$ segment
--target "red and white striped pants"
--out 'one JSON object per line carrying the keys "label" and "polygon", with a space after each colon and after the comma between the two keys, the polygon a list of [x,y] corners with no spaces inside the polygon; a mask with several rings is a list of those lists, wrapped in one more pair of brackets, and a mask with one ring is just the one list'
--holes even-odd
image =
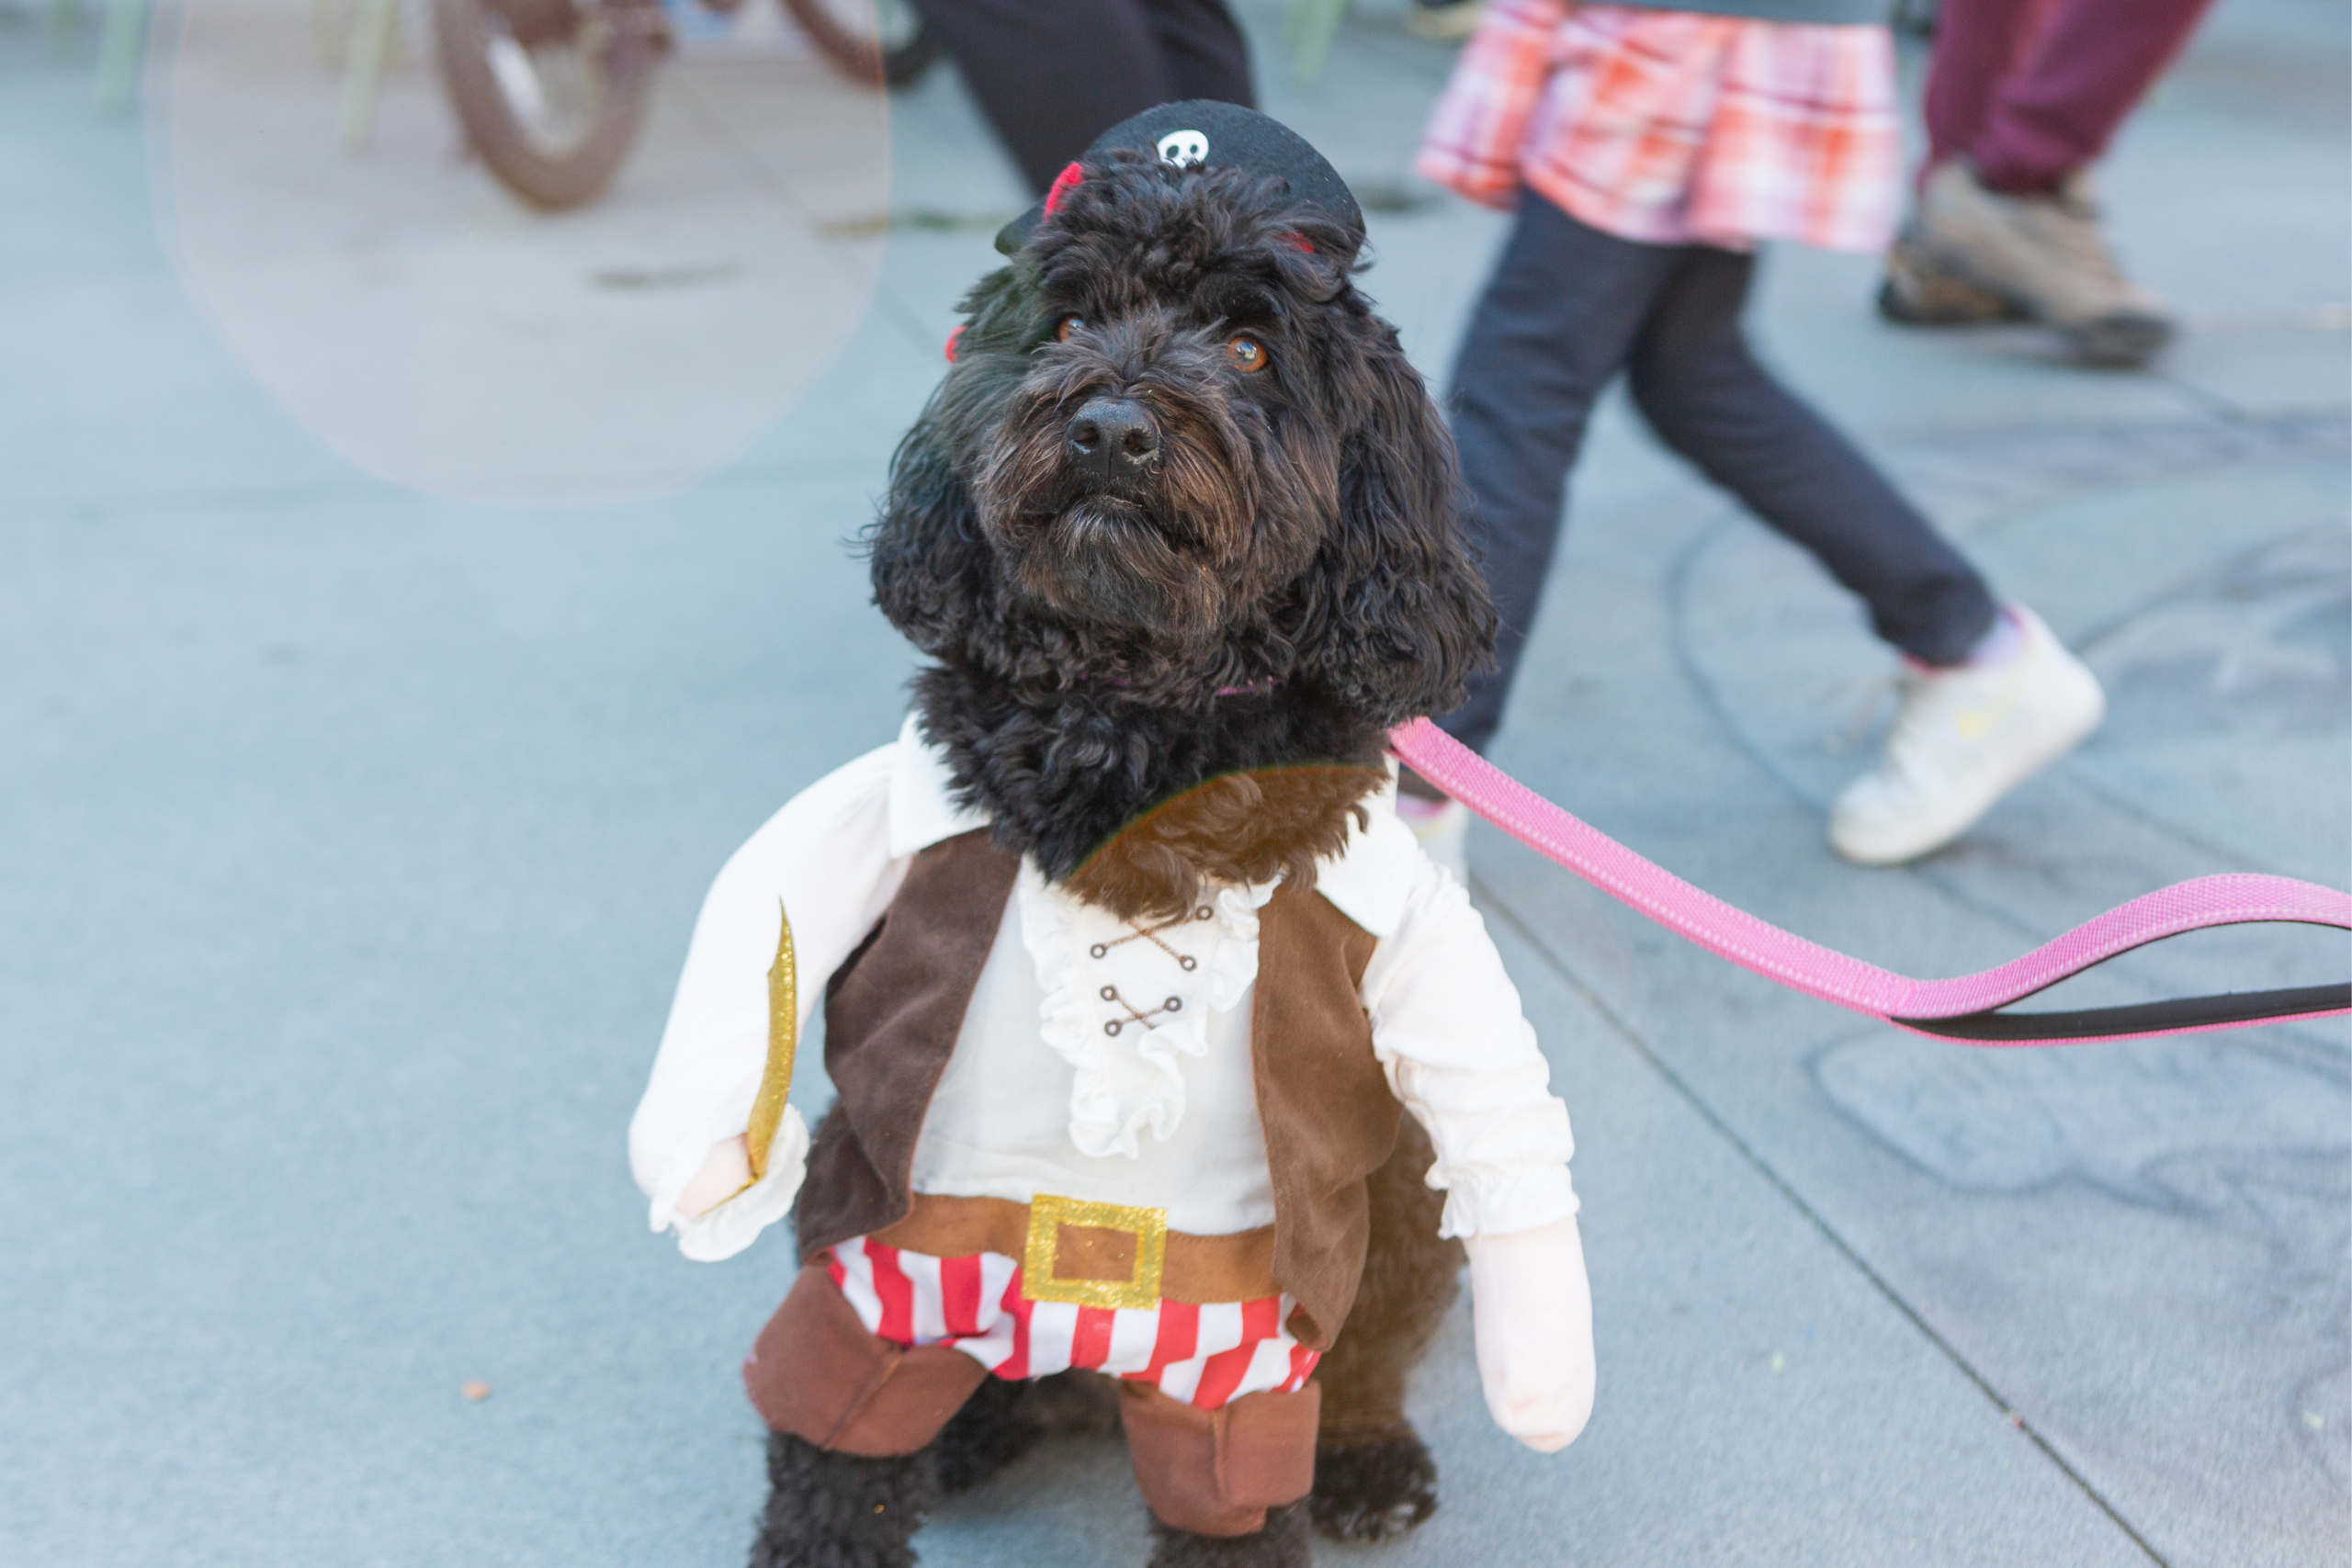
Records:
{"label": "red and white striped pants", "polygon": [[1294,1303],[1287,1294],[1238,1303],[1199,1304],[1163,1300],[1153,1309],[1107,1308],[1031,1299],[1023,1293],[1019,1261],[994,1252],[946,1259],[899,1249],[865,1238],[854,1238],[831,1247],[829,1276],[871,1334],[903,1346],[945,1344],[974,1357],[998,1377],[1020,1381],[1081,1367],[1147,1383],[1170,1397],[1207,1410],[1257,1392],[1296,1392],[1310,1377],[1320,1354],[1298,1343],[1283,1327]]}

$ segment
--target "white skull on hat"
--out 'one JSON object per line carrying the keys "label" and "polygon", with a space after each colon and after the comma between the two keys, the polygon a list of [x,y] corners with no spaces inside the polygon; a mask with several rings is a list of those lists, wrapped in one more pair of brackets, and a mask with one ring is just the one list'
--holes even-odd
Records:
{"label": "white skull on hat", "polygon": [[1179,168],[1204,164],[1208,152],[1208,140],[1203,132],[1193,130],[1177,130],[1161,136],[1157,142],[1157,150],[1162,161]]}

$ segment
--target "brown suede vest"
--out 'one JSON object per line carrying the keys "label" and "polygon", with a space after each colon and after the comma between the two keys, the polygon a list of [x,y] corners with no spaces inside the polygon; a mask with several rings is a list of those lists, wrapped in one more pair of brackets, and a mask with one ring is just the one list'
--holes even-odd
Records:
{"label": "brown suede vest", "polygon": [[[915,1144],[1010,898],[1020,863],[978,829],[918,853],[884,921],[832,977],[826,998],[826,1062],[840,1099],[816,1133],[794,1218],[804,1255],[886,1227],[909,1214]],[[1354,1303],[1369,1234],[1366,1179],[1389,1157],[1402,1112],[1375,1058],[1359,987],[1376,940],[1317,893],[1283,886],[1261,910],[1259,965],[1250,1031],[1256,1093],[1275,1201],[1274,1278],[1298,1303],[1289,1331],[1311,1348],[1327,1348]]]}

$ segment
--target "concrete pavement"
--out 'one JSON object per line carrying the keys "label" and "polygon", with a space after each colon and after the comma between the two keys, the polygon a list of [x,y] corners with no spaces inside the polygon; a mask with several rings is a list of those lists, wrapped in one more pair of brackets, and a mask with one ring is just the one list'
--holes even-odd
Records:
{"label": "concrete pavement", "polygon": [[[699,895],[725,853],[790,791],[893,731],[908,656],[866,604],[854,533],[1017,186],[948,73],[891,100],[888,164],[827,185],[804,140],[861,112],[786,50],[700,55],[672,73],[644,160],[594,214],[527,224],[447,151],[424,78],[394,79],[384,141],[346,179],[285,133],[309,206],[249,207],[297,258],[284,297],[353,337],[283,333],[165,195],[244,167],[232,155],[152,184],[149,134],[94,116],[85,62],[60,64],[28,18],[0,12],[0,1562],[73,1566],[733,1562],[759,1496],[759,1437],[731,1370],[788,1274],[780,1246],[699,1267],[644,1234],[620,1149]],[[2329,1565],[2352,1544],[2352,1066],[2342,1025],[2038,1053],[1975,1053],[1875,1030],[1704,958],[1482,829],[1473,877],[1576,1118],[1603,1382],[1592,1428],[1557,1460],[1519,1450],[1486,1420],[1459,1315],[1415,1391],[1446,1477],[1442,1513],[1403,1544],[1320,1553],[1330,1562]],[[2105,171],[2125,256],[2186,313],[2188,338],[2150,374],[2071,371],[2030,330],[1904,333],[1869,316],[1870,262],[1781,249],[1768,263],[1758,335],[1792,380],[1872,446],[1999,581],[2086,651],[2114,698],[2108,728],[1946,853],[1896,874],[1845,868],[1820,841],[1820,807],[1869,752],[1869,690],[1886,664],[1849,603],[1608,408],[1577,483],[1574,524],[1498,761],[1640,851],[1767,919],[1910,974],[1979,968],[2161,882],[2232,868],[2352,883],[2346,467],[2346,20],[2319,0],[2226,0]],[[1446,55],[1362,6],[1313,95],[1282,79],[1278,5],[1249,5],[1269,103],[1375,195],[1371,288],[1439,379],[1501,225],[1399,178]],[[600,435],[604,504],[487,505],[481,494],[563,493],[546,465],[364,447],[382,418],[468,383],[474,351],[562,329],[599,350],[561,374],[504,357],[567,420],[599,418],[596,372],[650,353],[704,363]],[[1142,1561],[1142,1523],[1116,1447],[1069,1443],[945,1508],[922,1540],[928,1562],[1036,1567]],[[2340,976],[2342,940],[2292,933],[2199,937],[2080,981],[2085,1000]],[[421,378],[400,379],[362,318],[422,277],[466,323]],[[786,239],[816,312],[741,314]],[[463,248],[494,233],[508,294],[469,293]],[[514,290],[550,314],[502,339]],[[303,389],[351,384],[381,400],[330,407]]]}

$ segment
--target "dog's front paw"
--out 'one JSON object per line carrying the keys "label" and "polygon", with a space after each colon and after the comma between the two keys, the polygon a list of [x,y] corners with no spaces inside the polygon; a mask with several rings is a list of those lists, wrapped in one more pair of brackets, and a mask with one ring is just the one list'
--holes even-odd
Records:
{"label": "dog's front paw", "polygon": [[939,1497],[936,1460],[930,1449],[899,1457],[869,1458],[824,1450],[787,1433],[772,1432],[768,1443],[769,1495],[750,1557],[750,1568],[913,1568],[918,1560],[910,1541]]}
{"label": "dog's front paw", "polygon": [[1418,1436],[1408,1429],[1401,1435],[1363,1443],[1318,1445],[1310,1508],[1315,1529],[1328,1538],[1340,1540],[1376,1541],[1396,1538],[1420,1525],[1437,1509],[1437,1472],[1433,1458]]}

